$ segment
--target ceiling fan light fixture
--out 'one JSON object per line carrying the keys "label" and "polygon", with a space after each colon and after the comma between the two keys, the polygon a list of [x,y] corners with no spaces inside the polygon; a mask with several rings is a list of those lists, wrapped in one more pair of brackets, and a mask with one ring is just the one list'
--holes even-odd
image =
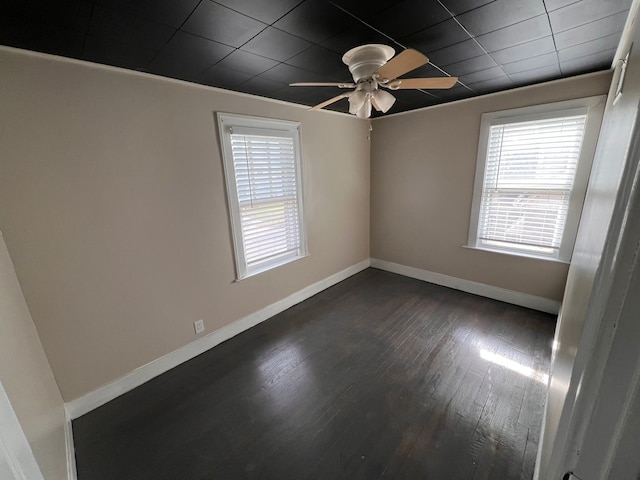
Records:
{"label": "ceiling fan light fixture", "polygon": [[350,94],[348,98],[349,104],[349,113],[355,114],[361,110],[363,106],[367,101],[367,96],[365,92],[361,90],[356,90]]}
{"label": "ceiling fan light fixture", "polygon": [[371,77],[373,73],[394,56],[395,50],[387,45],[377,44],[368,44],[359,46],[351,49],[343,55],[342,60],[348,67],[355,82]]}
{"label": "ceiling fan light fixture", "polygon": [[[379,44],[370,44],[356,47],[348,51],[343,57],[343,62],[348,66],[355,83],[333,82],[302,82],[290,84],[292,86],[329,86],[343,88],[356,88],[352,92],[339,95],[312,107],[311,110],[319,110],[344,98],[348,98],[349,104],[349,113],[365,119],[371,116],[372,108],[385,113],[394,105],[396,98],[385,90],[405,89],[445,89],[452,88],[457,81],[457,77],[403,78],[399,77],[428,63],[428,58],[423,54],[413,49],[406,49],[394,56],[394,48]],[[383,92],[379,87],[385,88]]]}
{"label": "ceiling fan light fixture", "polygon": [[371,117],[372,107],[371,103],[368,98],[366,98],[364,103],[360,109],[356,112],[356,116],[359,118],[365,119]]}
{"label": "ceiling fan light fixture", "polygon": [[392,107],[396,100],[394,96],[387,92],[382,90],[377,90],[372,94],[378,107],[384,114]]}

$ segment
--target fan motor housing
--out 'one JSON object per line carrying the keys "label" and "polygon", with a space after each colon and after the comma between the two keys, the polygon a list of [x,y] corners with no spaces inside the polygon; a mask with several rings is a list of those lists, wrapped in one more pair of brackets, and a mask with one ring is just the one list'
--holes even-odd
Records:
{"label": "fan motor housing", "polygon": [[395,54],[395,50],[387,45],[377,44],[369,44],[356,47],[350,50],[343,55],[342,60],[348,67],[356,83],[363,79],[366,79],[372,76],[374,72],[387,62]]}

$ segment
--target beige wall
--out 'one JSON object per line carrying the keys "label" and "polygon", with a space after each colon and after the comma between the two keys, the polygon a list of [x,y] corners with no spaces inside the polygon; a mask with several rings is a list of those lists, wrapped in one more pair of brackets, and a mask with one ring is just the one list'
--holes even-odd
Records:
{"label": "beige wall", "polygon": [[[294,106],[130,72],[0,48],[0,100],[0,224],[38,331],[65,401],[76,398],[194,340],[192,322],[203,317],[208,333],[368,257],[370,240],[372,257],[560,301],[568,265],[462,248],[467,239],[480,117],[486,112],[606,93],[611,74],[602,73],[530,87],[374,120],[370,183],[367,122],[327,112],[310,112]],[[220,111],[301,121],[305,196],[310,257],[236,283],[221,160],[214,114]],[[369,206],[369,183],[373,194]]]}
{"label": "beige wall", "polygon": [[607,93],[611,78],[609,71],[509,91],[374,120],[373,124],[371,166],[371,257],[554,300],[561,300],[568,269],[568,264],[526,258],[464,248],[467,242],[481,117],[483,113]]}
{"label": "beige wall", "polygon": [[67,478],[64,405],[21,290],[10,258],[3,239],[0,232],[0,380],[8,396],[45,479],[58,480]]}
{"label": "beige wall", "polygon": [[[0,48],[0,224],[26,298],[64,399],[70,401],[194,340],[193,321],[203,318],[207,333],[217,329],[328,276],[369,257],[369,159],[368,122],[328,112],[310,112],[302,108],[160,78]],[[310,257],[236,283],[221,159],[214,114],[219,111],[301,121],[304,182]]]}

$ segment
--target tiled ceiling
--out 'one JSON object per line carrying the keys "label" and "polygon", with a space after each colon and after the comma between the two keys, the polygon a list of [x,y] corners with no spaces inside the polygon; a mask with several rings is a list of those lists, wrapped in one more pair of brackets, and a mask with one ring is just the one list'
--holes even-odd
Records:
{"label": "tiled ceiling", "polygon": [[[405,0],[401,1],[313,0],[15,0],[0,4],[0,44],[91,61],[307,105],[315,105],[344,91],[331,87],[288,87],[291,82],[316,81],[329,82],[352,81],[347,68],[340,59],[345,51],[366,43],[385,43],[398,51],[412,47],[428,55],[430,62],[405,77],[459,76],[459,83],[450,90],[408,90],[392,92],[398,100],[389,113],[399,112],[482,94],[608,68],[611,64],[632,0]],[[346,112],[348,103],[343,99],[328,108]]]}

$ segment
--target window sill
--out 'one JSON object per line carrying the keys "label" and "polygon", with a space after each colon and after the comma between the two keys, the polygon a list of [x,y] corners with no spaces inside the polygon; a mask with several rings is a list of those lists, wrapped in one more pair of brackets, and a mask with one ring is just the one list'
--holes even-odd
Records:
{"label": "window sill", "polygon": [[520,252],[482,247],[466,245],[463,245],[463,248],[474,250],[478,250],[483,251],[501,254],[514,256],[523,257],[531,259],[565,264],[570,264],[570,260],[564,260],[545,256],[541,256]]}
{"label": "window sill", "polygon": [[280,262],[266,265],[264,267],[258,268],[243,276],[235,278],[234,282],[239,282],[246,279],[250,278],[265,272],[275,269],[279,267],[296,261],[307,257],[311,254],[306,253],[305,254],[293,257],[286,258]]}

